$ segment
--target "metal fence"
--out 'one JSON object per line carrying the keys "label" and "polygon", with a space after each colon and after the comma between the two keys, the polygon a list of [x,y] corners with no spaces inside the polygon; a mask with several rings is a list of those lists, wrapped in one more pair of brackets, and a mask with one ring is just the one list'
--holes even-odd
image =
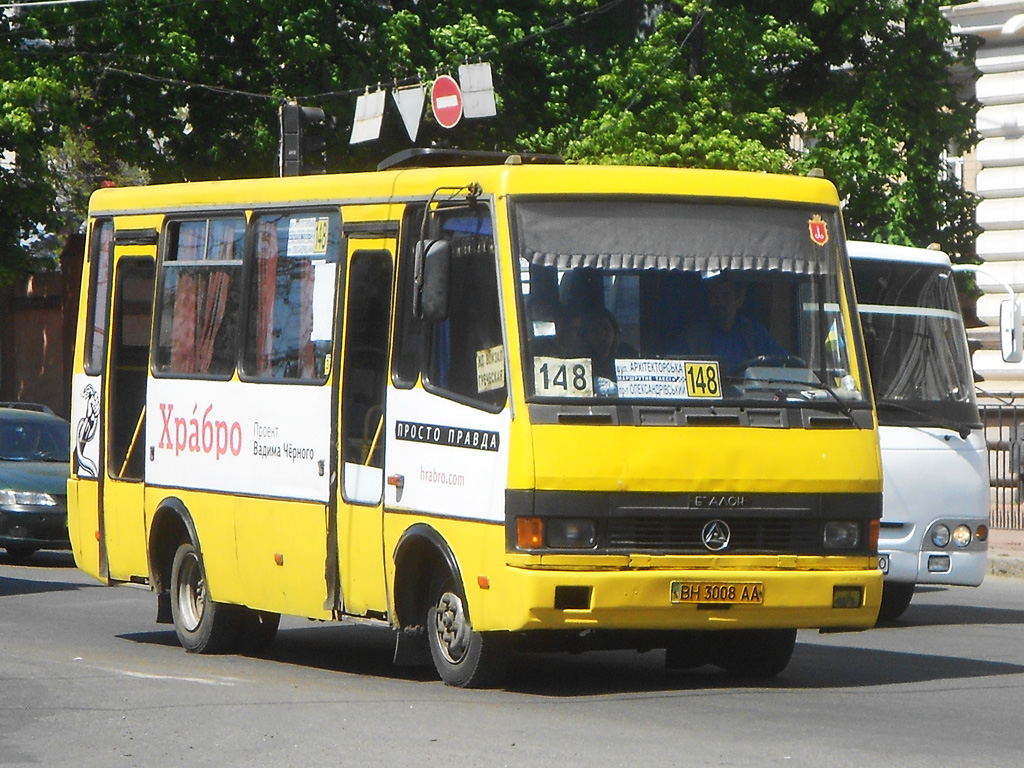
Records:
{"label": "metal fence", "polygon": [[1021,506],[1024,495],[1024,405],[1011,401],[994,404],[984,404],[980,406],[989,453],[989,466],[991,486],[990,527],[997,529],[1024,530],[1024,511]]}

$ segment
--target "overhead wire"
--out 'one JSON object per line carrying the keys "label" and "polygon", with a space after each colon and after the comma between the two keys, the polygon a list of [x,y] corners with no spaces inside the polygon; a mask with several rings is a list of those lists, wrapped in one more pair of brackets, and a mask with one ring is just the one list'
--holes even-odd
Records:
{"label": "overhead wire", "polygon": [[[467,60],[471,58],[480,59],[487,56],[521,46],[607,13],[622,4],[626,0],[608,0],[608,1],[544,28],[530,33],[520,38],[466,55]],[[122,66],[102,65],[99,70],[112,74],[187,88],[199,89],[227,95],[235,95],[249,98],[280,101],[280,96],[258,92],[135,71]],[[301,95],[303,99],[316,99],[346,97],[361,94],[365,91],[366,85],[356,87]],[[23,9],[36,5],[65,5],[74,3],[97,2],[101,0],[37,0],[33,2],[9,4]],[[32,56],[63,55],[78,55],[103,58],[105,54],[94,52],[65,52],[53,53],[41,50],[23,52]],[[399,77],[387,78],[387,82],[402,85],[420,82],[421,76],[415,74]],[[194,5],[196,0],[172,0],[156,8],[172,7],[178,5]],[[83,21],[69,22],[68,27],[80,26]],[[102,18],[98,16],[84,22]]]}

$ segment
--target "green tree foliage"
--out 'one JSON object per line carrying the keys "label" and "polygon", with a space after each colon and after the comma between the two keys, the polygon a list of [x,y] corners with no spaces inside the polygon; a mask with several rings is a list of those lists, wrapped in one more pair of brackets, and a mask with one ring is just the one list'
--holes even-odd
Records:
{"label": "green tree foliage", "polygon": [[974,110],[958,101],[949,75],[954,64],[971,61],[972,50],[955,48],[935,0],[518,0],[502,3],[456,0],[110,0],[26,9],[0,20],[0,148],[17,154],[17,163],[0,167],[0,280],[30,266],[25,242],[41,228],[48,233],[72,232],[82,222],[87,191],[104,182],[168,181],[272,175],[277,167],[278,108],[287,98],[322,108],[338,120],[328,139],[329,170],[369,169],[387,155],[412,145],[394,106],[388,99],[381,139],[352,147],[347,143],[357,95],[366,88],[429,80],[468,61],[486,60],[492,66],[499,110],[497,119],[464,120],[451,131],[440,128],[425,114],[416,144],[557,152],[578,163],[634,163],[800,173],[819,167],[836,183],[845,201],[849,235],[920,244],[937,241],[953,253],[971,254],[974,202],[948,175],[942,158],[947,146],[970,147]]}

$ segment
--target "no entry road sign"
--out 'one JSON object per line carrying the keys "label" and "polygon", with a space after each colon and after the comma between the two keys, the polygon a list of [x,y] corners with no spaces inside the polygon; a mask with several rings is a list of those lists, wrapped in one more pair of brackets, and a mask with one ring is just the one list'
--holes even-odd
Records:
{"label": "no entry road sign", "polygon": [[453,128],[461,119],[463,112],[463,102],[461,90],[455,79],[447,75],[441,75],[435,79],[431,91],[431,101],[433,114],[438,123],[445,128]]}

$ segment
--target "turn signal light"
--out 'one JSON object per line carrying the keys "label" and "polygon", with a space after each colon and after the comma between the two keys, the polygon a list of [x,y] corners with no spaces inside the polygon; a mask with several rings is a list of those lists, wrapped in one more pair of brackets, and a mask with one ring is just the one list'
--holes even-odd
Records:
{"label": "turn signal light", "polygon": [[869,522],[868,537],[868,548],[872,551],[877,551],[880,532],[880,519],[874,519]]}
{"label": "turn signal light", "polygon": [[544,541],[544,526],[542,518],[517,518],[517,545],[520,549],[527,550],[533,550],[542,548]]}

